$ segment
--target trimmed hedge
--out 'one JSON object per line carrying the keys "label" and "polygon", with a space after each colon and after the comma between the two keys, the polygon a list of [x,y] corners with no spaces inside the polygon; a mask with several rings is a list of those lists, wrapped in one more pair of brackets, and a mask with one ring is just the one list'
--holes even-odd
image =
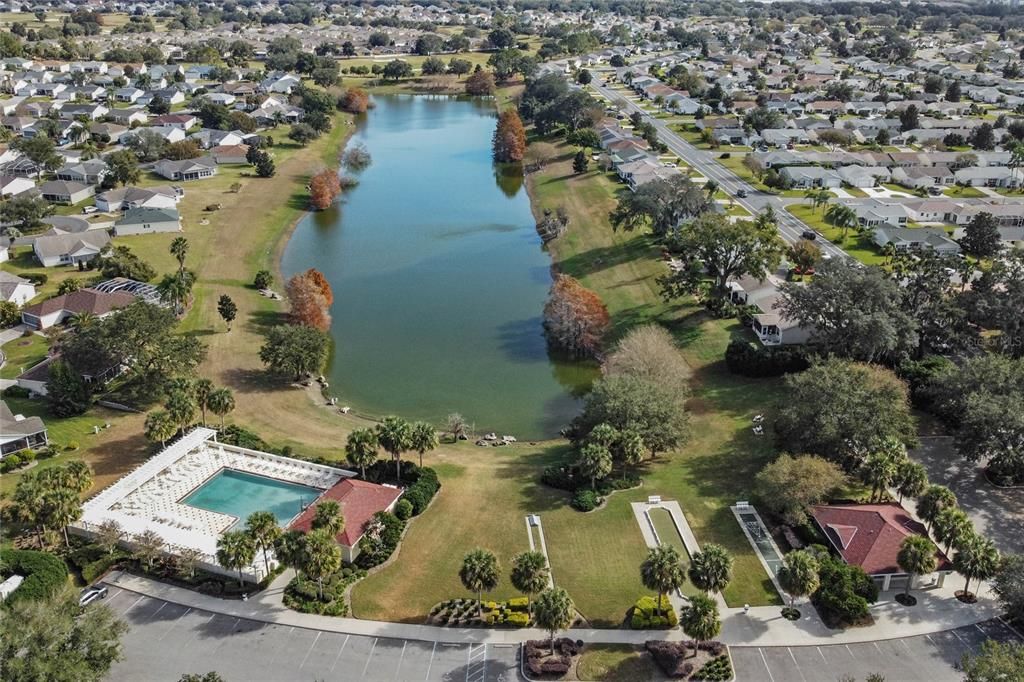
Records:
{"label": "trimmed hedge", "polygon": [[666,629],[676,627],[678,623],[678,618],[669,600],[668,595],[663,595],[659,613],[657,596],[643,596],[639,598],[632,608],[629,621],[631,629]]}
{"label": "trimmed hedge", "polygon": [[764,377],[774,377],[789,373],[802,372],[810,366],[806,350],[798,346],[786,346],[768,347],[756,346],[752,343],[740,340],[732,340],[725,353],[726,364],[730,372],[744,376],[757,378]]}
{"label": "trimmed hedge", "polygon": [[[718,641],[698,642],[692,640],[673,642],[652,640],[644,643],[646,649],[667,677],[680,679],[717,681],[724,682],[732,677],[731,667],[725,645]],[[699,651],[705,651],[713,658],[695,672],[693,659]]]}
{"label": "trimmed hedge", "polygon": [[582,653],[583,645],[582,641],[574,641],[568,638],[560,638],[555,640],[555,656],[551,657],[550,643],[546,640],[530,640],[525,643],[524,652],[528,672],[535,677],[561,677],[566,675],[572,667],[572,658]]}
{"label": "trimmed hedge", "polygon": [[602,498],[593,490],[581,488],[574,493],[570,503],[573,508],[579,511],[586,512],[591,511],[601,504]]}
{"label": "trimmed hedge", "polygon": [[9,598],[8,603],[20,600],[42,600],[50,597],[67,582],[68,573],[67,566],[59,557],[41,551],[5,549],[0,552],[0,563],[4,568],[4,575],[8,576],[13,574],[22,575],[25,579]]}
{"label": "trimmed hedge", "polygon": [[384,563],[392,554],[397,547],[406,523],[390,512],[376,512],[367,526],[367,532],[360,540],[358,545],[360,552],[354,563],[362,569],[368,569]]}

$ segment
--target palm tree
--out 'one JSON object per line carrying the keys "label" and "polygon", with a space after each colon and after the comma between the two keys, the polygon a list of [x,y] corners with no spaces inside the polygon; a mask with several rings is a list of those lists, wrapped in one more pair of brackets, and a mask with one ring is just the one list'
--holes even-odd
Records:
{"label": "palm tree", "polygon": [[167,275],[156,285],[161,301],[172,304],[176,314],[181,314],[184,308],[184,304],[188,300],[195,282],[195,275],[190,271],[183,271],[172,275]]}
{"label": "palm tree", "polygon": [[588,443],[580,449],[576,461],[576,465],[582,475],[590,479],[592,491],[596,489],[596,480],[608,476],[612,469],[612,458],[608,448],[596,443]]}
{"label": "palm tree", "polygon": [[179,429],[182,433],[194,419],[198,407],[196,403],[195,397],[191,391],[179,387],[170,389],[165,406],[168,416]]}
{"label": "palm tree", "polygon": [[944,553],[948,554],[951,547],[960,545],[965,540],[974,535],[974,530],[972,522],[965,512],[958,507],[949,507],[942,510],[935,518],[933,522],[933,531],[937,540],[945,544]]}
{"label": "palm tree", "polygon": [[530,611],[531,595],[541,593],[550,583],[550,573],[546,558],[543,553],[536,551],[527,551],[516,555],[513,559],[513,563],[510,576],[511,583],[518,591],[526,595],[528,599],[528,612]]}
{"label": "palm tree", "polygon": [[177,425],[168,412],[161,410],[156,410],[149,413],[146,418],[144,427],[145,437],[152,442],[160,441],[162,447],[166,447],[166,440],[174,435],[177,430]]}
{"label": "palm tree", "polygon": [[57,469],[61,484],[73,490],[77,494],[81,494],[89,490],[92,486],[93,480],[92,471],[88,464],[82,460],[72,460],[59,469]]}
{"label": "palm tree", "polygon": [[716,601],[705,595],[699,594],[690,598],[688,605],[683,609],[679,619],[680,625],[684,632],[699,643],[711,640],[719,634],[721,626]]}
{"label": "palm tree", "polygon": [[341,550],[334,538],[326,529],[312,531],[306,535],[304,554],[303,571],[309,577],[318,581],[318,597],[323,600],[323,580],[338,570],[341,566]]}
{"label": "palm tree", "polygon": [[936,548],[933,542],[926,537],[914,534],[904,539],[897,555],[897,562],[900,567],[907,574],[906,589],[903,597],[909,602],[911,586],[916,576],[932,573],[937,568]]}
{"label": "palm tree", "polygon": [[953,560],[954,567],[966,580],[964,590],[964,595],[969,595],[969,584],[972,579],[987,580],[991,578],[997,573],[1000,563],[1000,553],[991,540],[978,535],[974,535],[961,545]]}
{"label": "palm tree", "polygon": [[243,570],[252,564],[256,550],[253,538],[246,531],[227,531],[217,540],[216,558],[219,564],[226,569],[238,571],[240,588],[244,584]]}
{"label": "palm tree", "polygon": [[28,471],[19,480],[12,497],[10,512],[12,521],[28,525],[34,527],[40,550],[44,547],[45,518],[42,509],[42,500],[46,488],[36,472]]}
{"label": "palm tree", "polygon": [[353,466],[359,467],[362,479],[366,478],[365,468],[374,464],[377,459],[377,450],[378,446],[376,434],[371,428],[352,430],[347,439],[345,449],[347,461]]}
{"label": "palm tree", "polygon": [[575,611],[574,604],[565,589],[557,587],[552,587],[541,592],[534,607],[536,625],[548,631],[551,651],[551,655],[554,655],[554,638],[557,631],[569,628],[575,619]]}
{"label": "palm tree", "polygon": [[201,412],[202,425],[206,427],[206,414],[209,407],[209,402],[210,396],[214,389],[213,382],[206,378],[200,378],[195,381],[192,386],[195,400]]}
{"label": "palm tree", "polygon": [[699,589],[704,592],[719,592],[723,591],[731,579],[733,560],[731,556],[725,548],[713,543],[709,543],[693,555],[688,571],[689,580]]}
{"label": "palm tree", "polygon": [[345,523],[344,518],[341,513],[341,504],[336,500],[330,499],[326,499],[317,504],[311,524],[312,530],[326,530],[332,538],[338,535],[344,528]]}
{"label": "palm tree", "polygon": [[438,446],[439,442],[435,428],[428,423],[420,421],[412,424],[411,426],[410,447],[419,453],[419,466],[423,467],[423,456],[425,452],[432,451]]}
{"label": "palm tree", "polygon": [[253,540],[257,548],[261,550],[264,559],[266,574],[270,575],[268,549],[272,548],[274,543],[282,533],[281,529],[274,514],[268,511],[259,511],[251,514],[246,521],[246,530]]}
{"label": "palm tree", "polygon": [[798,550],[786,554],[784,558],[784,564],[779,570],[777,576],[782,587],[790,596],[790,607],[793,608],[797,597],[805,596],[814,593],[819,587],[819,566],[818,561],[812,553],[806,550]]}
{"label": "palm tree", "polygon": [[459,573],[460,580],[466,589],[477,594],[478,612],[482,616],[482,593],[496,589],[499,582],[499,565],[496,556],[489,551],[481,548],[475,548],[464,557]]}
{"label": "palm tree", "polygon": [[896,488],[899,494],[899,501],[902,505],[903,496],[908,495],[914,498],[924,492],[928,484],[927,472],[924,466],[908,458],[900,462],[897,466],[896,474],[892,483]]}
{"label": "palm tree", "polygon": [[680,588],[686,582],[680,556],[674,547],[663,544],[649,550],[640,568],[642,584],[649,589],[657,591],[658,595],[658,616],[663,615],[664,595],[669,591]]}
{"label": "palm tree", "polygon": [[876,452],[868,455],[859,468],[858,475],[864,483],[871,486],[871,500],[875,501],[888,486],[895,476],[897,469],[897,463],[890,453],[884,452]]}
{"label": "palm tree", "polygon": [[842,230],[841,236],[842,240],[846,240],[849,229],[855,227],[859,224],[857,215],[855,210],[848,206],[839,204],[835,204],[826,209],[825,214],[826,219],[834,225]]}
{"label": "palm tree", "polygon": [[147,530],[142,533],[136,535],[131,539],[135,547],[133,554],[137,559],[146,563],[148,569],[152,569],[153,564],[157,557],[159,557],[165,546],[165,540],[155,531],[151,530]]}
{"label": "palm tree", "polygon": [[71,487],[58,486],[45,491],[43,497],[43,512],[47,521],[61,529],[65,542],[66,547],[70,547],[67,526],[81,517],[82,507],[79,493]]}
{"label": "palm tree", "polygon": [[88,311],[84,311],[79,313],[74,314],[69,321],[70,327],[76,332],[81,332],[95,324],[98,318],[94,313]]}
{"label": "palm tree", "polygon": [[305,563],[306,535],[297,530],[289,530],[284,532],[273,542],[276,559],[281,563],[286,566],[301,570]]}
{"label": "palm tree", "polygon": [[621,431],[615,445],[614,449],[622,464],[624,474],[626,469],[634,467],[642,461],[646,452],[646,448],[640,433],[633,429],[626,429]]}
{"label": "palm tree", "polygon": [[411,425],[400,417],[392,416],[384,417],[382,422],[376,426],[377,441],[382,448],[390,454],[396,465],[396,480],[401,483],[401,453],[410,448],[412,433]]}
{"label": "palm tree", "polygon": [[188,240],[184,237],[176,237],[171,243],[169,249],[170,252],[178,262],[179,266],[179,274],[184,273],[184,264],[189,248]]}
{"label": "palm tree", "polygon": [[917,499],[917,511],[919,516],[927,522],[929,529],[937,516],[944,508],[957,506],[957,499],[954,493],[949,489],[940,485],[934,484],[929,486],[921,496]]}
{"label": "palm tree", "polygon": [[224,429],[224,417],[235,408],[235,400],[232,391],[227,388],[218,388],[211,391],[207,402],[210,411],[219,416],[221,421],[221,429]]}

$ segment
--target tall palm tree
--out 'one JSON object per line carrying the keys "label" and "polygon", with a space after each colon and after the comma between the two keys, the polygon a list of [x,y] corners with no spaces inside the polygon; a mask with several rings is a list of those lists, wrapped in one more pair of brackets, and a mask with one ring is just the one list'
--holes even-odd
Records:
{"label": "tall palm tree", "polygon": [[216,558],[219,564],[226,569],[238,571],[239,579],[239,587],[244,586],[243,570],[252,564],[256,551],[254,539],[246,531],[227,531],[217,540]]}
{"label": "tall palm tree", "polygon": [[59,486],[49,488],[44,494],[42,499],[44,514],[48,524],[61,529],[65,542],[66,547],[70,547],[67,526],[81,517],[82,507],[79,494],[74,488]]}
{"label": "tall palm tree", "polygon": [[221,425],[222,430],[224,427],[224,417],[235,408],[235,400],[232,391],[225,387],[211,390],[208,400],[208,406],[211,412],[220,417]]}
{"label": "tall palm tree", "polygon": [[179,266],[179,274],[184,273],[184,265],[189,248],[188,240],[184,237],[176,237],[171,243],[169,249],[170,252],[178,262]]}
{"label": "tall palm tree", "polygon": [[376,434],[372,429],[365,428],[351,431],[347,439],[345,449],[347,461],[353,466],[359,467],[362,479],[366,478],[365,468],[377,461],[377,452],[378,446]]}
{"label": "tall palm tree", "polygon": [[907,458],[899,463],[893,482],[899,494],[898,502],[902,504],[903,497],[907,495],[915,497],[923,493],[928,484],[927,472],[924,466]]}
{"label": "tall palm tree", "polygon": [[496,556],[491,552],[481,548],[475,548],[464,557],[459,573],[460,580],[467,590],[476,593],[478,604],[478,614],[482,614],[482,593],[496,589],[499,582],[499,565]]}
{"label": "tall palm tree", "polygon": [[303,572],[318,582],[318,597],[323,600],[323,580],[338,570],[341,566],[342,553],[334,537],[326,530],[314,530],[306,535],[304,553]]}
{"label": "tall palm tree", "polygon": [[895,477],[897,470],[897,462],[889,452],[876,452],[870,454],[866,457],[858,470],[858,475],[864,483],[871,486],[871,500],[875,501]]}
{"label": "tall palm tree", "polygon": [[579,451],[576,461],[576,465],[582,475],[590,479],[592,491],[596,489],[596,480],[608,476],[612,470],[612,457],[608,448],[596,443],[586,443]]}
{"label": "tall palm tree", "polygon": [[259,511],[250,514],[246,521],[246,531],[252,538],[257,548],[262,552],[265,564],[266,574],[270,575],[268,549],[272,548],[274,543],[283,531],[278,524],[277,520],[273,513],[268,511]]}
{"label": "tall palm tree", "polygon": [[534,616],[536,624],[540,627],[548,631],[551,655],[554,655],[554,640],[556,632],[570,627],[575,619],[575,606],[565,589],[558,587],[553,587],[543,591],[538,598],[534,608]]}
{"label": "tall palm tree", "polygon": [[70,319],[69,322],[70,327],[76,332],[81,332],[95,324],[98,319],[96,315],[89,311],[85,311],[74,314]]}
{"label": "tall palm tree", "polygon": [[411,425],[400,417],[392,416],[387,416],[376,427],[376,434],[379,445],[390,454],[396,465],[396,481],[401,482],[401,453],[410,448],[412,433]]}
{"label": "tall palm tree", "polygon": [[196,402],[195,397],[191,391],[180,388],[172,388],[168,395],[167,400],[164,406],[170,418],[178,427],[180,432],[184,432],[188,425],[192,423],[195,417],[198,406]]}
{"label": "tall palm tree", "polygon": [[175,274],[165,275],[156,286],[160,298],[162,302],[173,304],[175,313],[180,315],[183,311],[185,304],[189,299],[193,287],[195,283],[195,275],[190,271],[182,271]]}
{"label": "tall palm tree", "polygon": [[277,560],[284,565],[301,571],[305,561],[306,535],[299,530],[289,530],[283,532],[274,542],[274,549]]}
{"label": "tall palm tree", "polygon": [[314,511],[314,516],[311,523],[312,530],[323,530],[330,534],[331,537],[336,537],[344,528],[345,522],[341,512],[341,505],[337,500],[327,499],[318,503]]}
{"label": "tall palm tree", "polygon": [[935,518],[933,522],[933,530],[937,539],[945,545],[944,553],[948,554],[952,546],[958,546],[975,534],[972,522],[965,512],[958,507],[949,507],[942,510]]}
{"label": "tall palm tree", "polygon": [[512,561],[512,567],[510,575],[510,581],[517,590],[528,597],[528,613],[531,609],[531,596],[541,592],[550,585],[550,573],[546,558],[543,553],[536,551],[527,551],[516,555]]}
{"label": "tall palm tree", "polygon": [[719,634],[721,627],[716,601],[705,595],[699,594],[690,598],[688,605],[683,609],[679,619],[680,625],[684,632],[699,643],[711,640]]}
{"label": "tall palm tree", "polygon": [[646,452],[646,447],[640,433],[633,429],[626,429],[620,432],[614,447],[614,452],[621,461],[623,472],[628,468],[632,469],[642,461]]}
{"label": "tall palm tree", "polygon": [[19,523],[23,523],[34,528],[40,549],[44,548],[45,517],[43,513],[43,499],[46,487],[36,472],[27,470],[20,478],[13,494],[10,511],[12,520]]}
{"label": "tall palm tree", "polygon": [[82,460],[73,460],[58,469],[52,469],[49,471],[54,471],[59,478],[62,485],[70,489],[77,494],[81,494],[87,491],[92,487],[93,479],[92,471],[88,464]]}
{"label": "tall palm tree", "polygon": [[419,455],[419,466],[423,467],[423,456],[425,452],[432,451],[438,446],[439,442],[436,430],[430,423],[419,421],[412,424],[411,429],[410,443],[411,449],[415,450]]}
{"label": "tall palm tree", "polygon": [[658,616],[664,615],[663,610],[664,595],[669,591],[680,588],[686,582],[680,556],[674,547],[663,544],[649,550],[640,568],[642,582],[644,586],[658,592]]}
{"label": "tall palm tree", "polygon": [[725,548],[712,542],[703,546],[702,550],[693,555],[688,571],[688,576],[690,580],[696,587],[704,592],[719,592],[723,591],[731,579],[733,560],[731,556]]}
{"label": "tall palm tree", "polygon": [[900,567],[907,575],[906,587],[904,597],[909,600],[912,583],[916,576],[932,573],[937,568],[936,548],[933,542],[924,536],[914,534],[904,539],[897,555],[897,562]]}
{"label": "tall palm tree", "polygon": [[144,431],[146,439],[154,442],[159,441],[162,447],[166,447],[166,441],[174,435],[177,430],[177,426],[173,419],[168,412],[161,410],[156,410],[149,413],[145,420]]}
{"label": "tall palm tree", "polygon": [[206,427],[206,417],[210,396],[214,389],[213,382],[206,378],[199,378],[192,385],[195,400],[201,412],[201,418],[203,426]]}
{"label": "tall palm tree", "polygon": [[990,539],[975,535],[963,544],[953,559],[954,568],[966,579],[964,590],[965,595],[969,594],[969,584],[972,579],[985,580],[992,578],[996,573],[1000,564],[1000,554],[994,543]]}
{"label": "tall palm tree", "polygon": [[798,550],[786,554],[784,558],[784,564],[778,571],[778,578],[782,587],[790,596],[790,608],[794,607],[796,598],[814,593],[820,584],[818,561],[812,553],[806,550]]}
{"label": "tall palm tree", "polygon": [[944,508],[957,506],[957,499],[955,495],[950,489],[940,485],[932,484],[925,491],[917,500],[917,511],[919,516],[926,521],[930,530],[932,524],[937,516]]}

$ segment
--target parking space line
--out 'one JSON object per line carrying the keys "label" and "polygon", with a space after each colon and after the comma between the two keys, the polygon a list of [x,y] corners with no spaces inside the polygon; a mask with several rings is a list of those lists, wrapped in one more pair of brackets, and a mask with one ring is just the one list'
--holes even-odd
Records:
{"label": "parking space line", "polygon": [[135,606],[145,598],[144,594],[138,598],[135,602],[126,609],[121,614],[122,617]]}
{"label": "parking space line", "polygon": [[336,666],[341,654],[348,642],[351,635],[346,634],[343,642],[336,655],[336,657],[329,671],[332,672]]}
{"label": "parking space line", "polygon": [[1024,635],[1019,631],[1012,625],[1004,620],[1002,616],[997,616],[996,620],[1000,623],[1024,643]]}
{"label": "parking space line", "polygon": [[[199,634],[199,628],[196,629],[193,635],[184,645],[190,644],[193,640],[197,638]],[[207,621],[203,625],[203,627],[210,624],[217,614],[213,613]]]}
{"label": "parking space line", "polygon": [[371,646],[371,649],[367,657],[366,663],[362,672],[361,678],[365,678],[370,663],[372,659],[373,653],[375,649],[378,639],[374,637],[374,640]]}
{"label": "parking space line", "polygon": [[815,647],[822,659],[826,666],[828,662],[826,658],[821,650],[820,646]]}
{"label": "parking space line", "polygon": [[430,659],[429,659],[425,677],[424,676],[424,680],[429,680],[429,677],[431,669],[434,656],[436,652],[437,642],[435,641],[432,648],[431,655]]}
{"label": "parking space line", "polygon": [[399,679],[398,675],[400,674],[402,664],[404,659],[404,655],[408,644],[408,640],[403,640],[402,650],[399,657],[395,672],[395,680]]}
{"label": "parking space line", "polygon": [[192,609],[190,606],[184,613],[180,614],[178,618],[174,620],[169,628],[160,636],[159,640],[162,641],[176,626],[180,621],[192,611]]}
{"label": "parking space line", "polygon": [[774,678],[769,667],[766,659],[763,652],[763,649],[759,647],[758,650],[769,677],[770,682],[774,682]]}
{"label": "parking space line", "polygon": [[974,653],[974,647],[972,646],[963,639],[955,629],[950,631],[970,652]]}
{"label": "parking space line", "polygon": [[850,654],[852,658],[856,659],[856,655],[853,653],[848,644],[846,645],[844,645],[847,650]]}
{"label": "parking space line", "polygon": [[167,606],[169,602],[163,602],[161,606],[150,616],[150,619],[154,619],[159,612],[165,607]]}
{"label": "parking space line", "polygon": [[803,674],[799,664],[796,660],[791,648],[787,646],[787,650],[802,680],[806,682],[806,678]]}
{"label": "parking space line", "polygon": [[310,646],[299,667],[299,669],[302,669],[309,656],[319,639],[322,634],[322,631],[318,631],[316,636]]}

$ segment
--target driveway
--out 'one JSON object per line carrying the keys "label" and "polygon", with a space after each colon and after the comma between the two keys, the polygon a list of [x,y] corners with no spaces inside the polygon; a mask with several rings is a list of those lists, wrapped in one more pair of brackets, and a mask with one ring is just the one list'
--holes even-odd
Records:
{"label": "driveway", "polygon": [[923,436],[921,447],[911,452],[911,456],[926,467],[930,481],[949,487],[956,495],[960,505],[967,513],[980,533],[991,538],[1002,552],[1024,553],[1024,535],[1021,531],[1024,526],[1024,488],[1008,489],[995,487],[985,479],[981,466],[967,461],[958,453],[951,436]]}

